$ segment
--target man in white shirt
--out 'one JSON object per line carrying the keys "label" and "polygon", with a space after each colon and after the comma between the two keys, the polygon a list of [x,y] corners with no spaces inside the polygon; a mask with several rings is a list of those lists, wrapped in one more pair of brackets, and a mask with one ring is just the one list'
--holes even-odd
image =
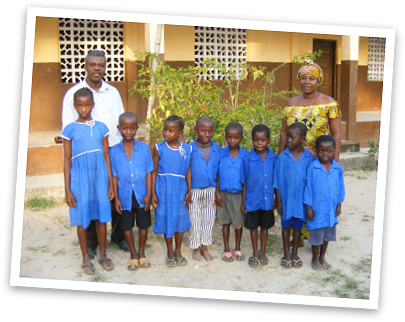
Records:
{"label": "man in white shirt", "polygon": [[[78,115],[73,105],[73,96],[76,91],[84,87],[88,87],[93,93],[95,105],[91,114],[93,119],[105,123],[109,130],[109,137],[108,135],[109,146],[111,147],[120,142],[122,137],[117,127],[119,117],[124,111],[122,100],[120,95],[117,89],[103,80],[105,74],[106,64],[106,59],[104,53],[97,50],[88,53],[85,59],[85,64],[86,78],[79,83],[71,87],[66,93],[63,100],[62,113],[62,131],[67,124],[78,120]],[[119,216],[115,211],[114,207],[112,207],[112,223],[113,231],[111,235],[111,241],[117,243],[124,251],[130,251],[125,241],[123,233],[117,226]],[[98,242],[95,227],[95,223],[93,220],[88,228],[88,245],[90,258],[95,258]]]}

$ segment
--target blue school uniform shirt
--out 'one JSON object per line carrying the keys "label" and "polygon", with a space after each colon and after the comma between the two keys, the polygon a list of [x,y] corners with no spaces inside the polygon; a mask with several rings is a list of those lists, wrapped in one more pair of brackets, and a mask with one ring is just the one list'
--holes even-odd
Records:
{"label": "blue school uniform shirt", "polygon": [[247,212],[255,211],[260,209],[266,211],[272,208],[274,201],[273,177],[275,164],[278,156],[267,147],[267,155],[264,161],[260,155],[258,155],[255,149],[245,155],[242,164],[242,173],[241,171],[242,183],[246,186],[245,203],[245,208]]}
{"label": "blue school uniform shirt", "polygon": [[306,184],[306,176],[308,167],[314,159],[313,155],[305,149],[303,149],[303,153],[297,162],[294,157],[290,152],[289,147],[278,156],[275,167],[273,182],[273,187],[279,191],[280,197],[282,203],[283,213],[281,220],[285,221],[291,219],[292,217],[300,219],[304,221],[306,220],[306,206],[303,202],[304,189]]}
{"label": "blue school uniform shirt", "polygon": [[304,193],[304,204],[311,206],[314,212],[314,220],[307,220],[306,225],[307,230],[311,230],[328,227],[332,227],[338,223],[338,218],[335,214],[336,208],[339,203],[343,202],[345,194],[343,169],[340,164],[332,159],[332,165],[328,174],[326,170],[320,163],[318,158],[309,165],[307,173],[307,181]]}
{"label": "blue school uniform shirt", "polygon": [[192,178],[192,184],[191,188],[205,189],[211,187],[215,187],[219,167],[220,149],[219,145],[211,140],[210,139],[211,144],[212,144],[208,161],[208,163],[205,159],[202,153],[197,145],[196,140],[190,144],[192,146],[191,159],[191,165],[190,163]]}
{"label": "blue school uniform shirt", "polygon": [[218,173],[219,179],[220,191],[225,191],[233,193],[236,193],[243,190],[242,186],[241,175],[241,170],[243,159],[248,152],[240,147],[237,155],[234,160],[229,153],[229,146],[220,150],[220,160]]}
{"label": "blue school uniform shirt", "polygon": [[118,197],[121,202],[122,210],[126,210],[131,211],[132,203],[132,193],[134,193],[140,208],[145,208],[141,204],[147,194],[146,179],[146,175],[154,170],[154,166],[149,147],[146,143],[134,140],[135,146],[130,160],[125,153],[122,141],[118,144],[110,148],[110,154],[113,176],[118,178]]}

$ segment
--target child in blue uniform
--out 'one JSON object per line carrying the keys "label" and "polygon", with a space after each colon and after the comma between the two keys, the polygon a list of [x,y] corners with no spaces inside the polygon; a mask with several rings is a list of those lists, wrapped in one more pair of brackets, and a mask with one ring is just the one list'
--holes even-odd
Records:
{"label": "child in blue uniform", "polygon": [[[305,142],[306,137],[307,127],[301,123],[293,123],[288,128],[286,137],[287,149],[280,153],[277,160],[274,173],[273,186],[275,188],[277,205],[277,211],[281,218],[282,235],[284,251],[284,256],[281,260],[281,266],[284,268],[300,268],[303,264],[297,253],[298,246],[301,234],[301,230],[303,223],[306,219],[306,207],[303,203],[303,195],[306,182],[306,175],[308,166],[314,159],[312,154],[302,147],[302,143]],[[293,228],[293,243],[292,252],[290,253],[289,243],[290,231],[291,225]]]}
{"label": "child in blue uniform", "polygon": [[[119,144],[117,144],[110,149],[115,198],[114,203],[115,210],[120,214],[117,225],[124,233],[124,237],[130,250],[130,259],[127,266],[128,270],[135,270],[139,267],[150,267],[150,262],[145,254],[145,247],[148,233],[148,229],[151,225],[150,202],[152,191],[152,185],[151,174],[154,169],[154,166],[150,152],[149,147],[146,143],[135,140],[135,136],[138,129],[138,117],[129,111],[120,115],[118,128],[123,138]],[[136,224],[139,229],[138,238],[139,248],[136,252],[133,230],[135,223],[134,214],[136,218]]]}
{"label": "child in blue uniform", "polygon": [[220,149],[219,145],[211,140],[213,135],[214,123],[208,116],[202,116],[196,122],[194,130],[197,135],[197,139],[191,144],[192,148],[191,158],[192,192],[190,210],[190,219],[191,223],[190,236],[190,248],[193,249],[193,259],[199,262],[202,262],[202,257],[208,261],[212,261],[213,257],[208,251],[207,246],[212,244],[212,231],[215,219],[216,211],[215,202],[216,182],[219,164],[219,157]]}
{"label": "child in blue uniform", "polygon": [[[152,196],[151,203],[155,210],[155,222],[153,230],[157,234],[163,234],[167,245],[167,255],[166,266],[187,265],[187,259],[181,255],[181,246],[184,232],[190,228],[190,223],[188,211],[191,194],[191,174],[190,170],[191,146],[180,141],[179,138],[183,134],[184,122],[180,117],[174,115],[166,119],[162,133],[165,141],[156,144],[153,150],[153,155],[154,169],[152,175]],[[175,236],[175,250],[173,251],[172,237]]]}
{"label": "child in blue uniform", "polygon": [[88,252],[87,236],[89,223],[94,220],[96,224],[97,237],[99,242],[100,254],[98,261],[105,270],[111,270],[115,267],[113,263],[106,255],[106,222],[111,222],[111,212],[110,201],[114,198],[108,140],[109,131],[105,124],[92,119],[91,112],[94,106],[93,93],[87,88],[83,88],[75,92],[73,105],[79,115],[77,120],[67,125],[62,132],[64,152],[64,170],[66,201],[69,207],[71,225],[76,226],[83,259],[82,264],[84,273],[89,275],[98,274],[90,260]]}
{"label": "child in blue uniform", "polygon": [[338,224],[338,217],[341,212],[341,203],[343,202],[345,194],[343,170],[339,163],[332,159],[335,152],[336,141],[330,135],[322,135],[316,139],[316,147],[317,159],[310,164],[307,173],[307,181],[305,189],[303,202],[306,204],[306,226],[310,233],[310,238],[309,242],[312,246],[312,252],[313,256],[311,262],[312,268],[316,270],[323,269],[327,270],[331,268],[330,264],[326,262],[325,255],[329,241],[336,241],[336,224]]}
{"label": "child in blue uniform", "polygon": [[[222,224],[222,228],[224,245],[224,251],[220,258],[226,262],[233,262],[233,260],[242,261],[245,259],[240,247],[242,235],[242,230],[245,219],[245,215],[242,211],[242,193],[241,168],[243,159],[247,152],[246,150],[242,149],[239,145],[243,138],[243,127],[238,123],[229,123],[225,130],[225,138],[228,146],[220,150],[220,159],[217,182],[216,199],[217,222]],[[231,251],[229,245],[229,236],[231,222],[235,228],[235,248]]]}
{"label": "child in blue uniform", "polygon": [[[252,133],[252,139],[254,148],[245,157],[242,164],[242,174],[243,194],[242,211],[246,214],[245,227],[250,230],[251,240],[253,251],[253,255],[249,258],[248,265],[253,268],[258,266],[258,259],[261,265],[268,265],[268,260],[265,253],[268,231],[274,224],[274,214],[272,210],[274,199],[273,176],[277,155],[267,147],[270,141],[270,131],[268,127],[262,124],[254,126]],[[260,254],[257,247],[258,233],[258,228],[260,226],[261,245]]]}

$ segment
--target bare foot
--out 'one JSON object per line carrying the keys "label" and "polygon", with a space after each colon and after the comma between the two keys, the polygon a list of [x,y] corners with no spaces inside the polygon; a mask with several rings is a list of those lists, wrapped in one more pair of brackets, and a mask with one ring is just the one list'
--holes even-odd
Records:
{"label": "bare foot", "polygon": [[331,266],[330,264],[326,262],[325,258],[319,258],[319,261],[321,265],[324,270],[328,270],[332,267]]}
{"label": "bare foot", "polygon": [[206,245],[203,245],[201,248],[201,253],[205,260],[207,261],[211,261],[215,258],[208,252],[208,249]]}
{"label": "bare foot", "polygon": [[197,261],[198,262],[202,262],[202,260],[200,248],[195,249],[193,250],[193,254],[192,256],[193,260]]}
{"label": "bare foot", "polygon": [[319,257],[315,257],[317,258],[312,258],[311,265],[311,267],[315,270],[319,270],[323,269],[323,268],[319,260]]}

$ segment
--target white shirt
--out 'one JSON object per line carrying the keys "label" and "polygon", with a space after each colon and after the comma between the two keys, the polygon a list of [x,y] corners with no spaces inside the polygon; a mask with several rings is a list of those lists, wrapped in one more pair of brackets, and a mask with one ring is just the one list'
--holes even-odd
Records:
{"label": "white shirt", "polygon": [[124,109],[121,97],[117,89],[102,80],[101,86],[98,92],[90,88],[85,78],[79,83],[71,87],[66,93],[63,100],[62,111],[62,131],[68,124],[77,120],[79,116],[73,105],[73,98],[76,91],[84,87],[88,87],[92,91],[95,104],[91,114],[92,118],[97,121],[103,122],[108,128],[110,132],[108,137],[109,141],[109,146],[111,147],[120,142],[122,138],[121,134],[117,128],[119,116],[125,112]]}

